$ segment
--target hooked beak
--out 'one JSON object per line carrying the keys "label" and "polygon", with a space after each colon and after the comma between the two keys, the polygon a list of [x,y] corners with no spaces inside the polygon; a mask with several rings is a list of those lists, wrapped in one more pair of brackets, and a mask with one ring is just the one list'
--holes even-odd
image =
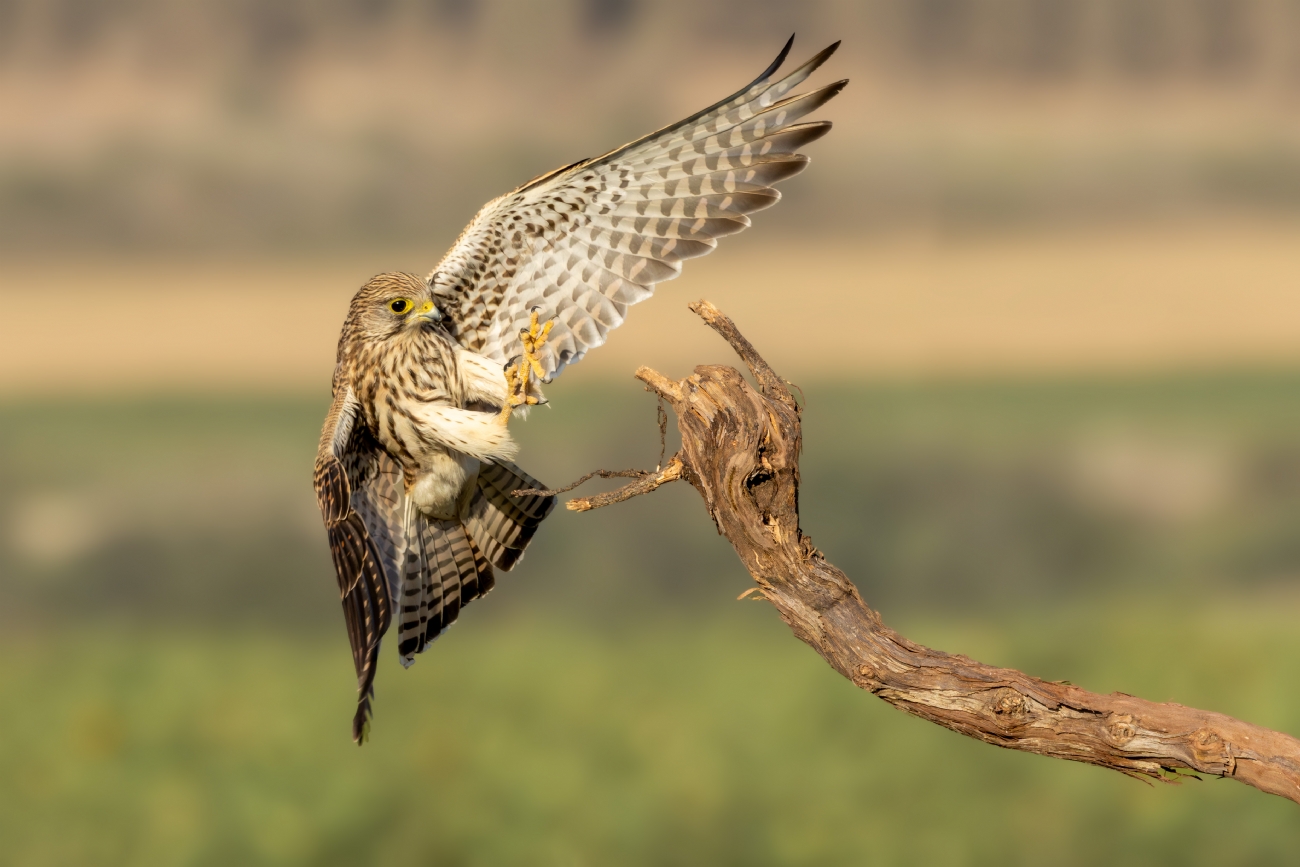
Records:
{"label": "hooked beak", "polygon": [[415,318],[423,321],[436,323],[441,321],[443,317],[442,312],[436,307],[432,301],[427,301],[415,312]]}

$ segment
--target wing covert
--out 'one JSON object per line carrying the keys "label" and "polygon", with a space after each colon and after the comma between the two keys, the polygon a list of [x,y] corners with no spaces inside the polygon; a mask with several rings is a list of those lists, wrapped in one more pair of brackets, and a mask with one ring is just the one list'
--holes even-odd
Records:
{"label": "wing covert", "polygon": [[783,78],[772,80],[792,45],[793,36],[771,66],[751,84],[726,99],[679,122],[600,156],[550,172],[485,205],[427,279],[436,293],[447,298],[459,341],[468,349],[504,363],[521,350],[518,335],[533,308],[557,322],[544,349],[543,366],[551,377],[605,341],[609,331],[622,323],[630,306],[651,296],[655,285],[678,276],[684,260],[709,253],[721,238],[749,227],[750,214],[775,204],[781,196],[772,186],[804,170],[809,160],[796,150],[830,131],[830,122],[798,122],[840,92],[847,82],[840,81],[801,95],[789,96],[840,44],[835,43]]}

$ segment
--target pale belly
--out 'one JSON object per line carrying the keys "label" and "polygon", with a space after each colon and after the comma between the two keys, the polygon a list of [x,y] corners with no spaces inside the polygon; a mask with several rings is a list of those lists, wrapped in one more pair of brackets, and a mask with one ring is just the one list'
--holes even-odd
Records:
{"label": "pale belly", "polygon": [[463,509],[473,488],[480,462],[475,458],[440,444],[423,429],[416,413],[393,412],[389,406],[381,404],[378,416],[381,443],[388,452],[397,458],[412,481],[407,491],[417,509],[430,518],[445,520],[457,517]]}
{"label": "pale belly", "polygon": [[423,454],[420,461],[420,470],[408,492],[418,510],[430,518],[444,520],[456,518],[462,514],[472,493],[479,466],[478,459],[454,452],[440,451]]}

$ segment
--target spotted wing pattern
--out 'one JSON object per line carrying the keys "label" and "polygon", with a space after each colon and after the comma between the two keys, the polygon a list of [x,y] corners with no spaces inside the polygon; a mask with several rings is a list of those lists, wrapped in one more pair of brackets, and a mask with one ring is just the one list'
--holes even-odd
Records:
{"label": "spotted wing pattern", "polygon": [[628,307],[651,296],[655,284],[679,276],[682,260],[710,253],[719,239],[750,226],[748,214],[770,206],[780,198],[772,185],[801,171],[809,161],[796,150],[830,131],[830,122],[796,122],[838,94],[847,82],[840,81],[801,95],[787,96],[836,50],[835,43],[783,78],[772,80],[790,50],[793,37],[770,67],[750,85],[730,97],[682,121],[608,153],[546,174],[483,207],[428,278],[436,293],[447,298],[459,341],[467,348],[502,362],[520,352],[518,334],[535,306],[556,323],[543,355],[543,367],[552,376],[604,341],[609,331],[622,323]]}

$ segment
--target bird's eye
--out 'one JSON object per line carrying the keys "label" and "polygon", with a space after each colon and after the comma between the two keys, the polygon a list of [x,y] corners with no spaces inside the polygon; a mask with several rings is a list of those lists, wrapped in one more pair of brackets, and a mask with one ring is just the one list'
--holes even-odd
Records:
{"label": "bird's eye", "polygon": [[398,298],[390,301],[388,304],[389,309],[394,313],[399,315],[407,313],[411,309],[413,305],[409,299],[403,298]]}

